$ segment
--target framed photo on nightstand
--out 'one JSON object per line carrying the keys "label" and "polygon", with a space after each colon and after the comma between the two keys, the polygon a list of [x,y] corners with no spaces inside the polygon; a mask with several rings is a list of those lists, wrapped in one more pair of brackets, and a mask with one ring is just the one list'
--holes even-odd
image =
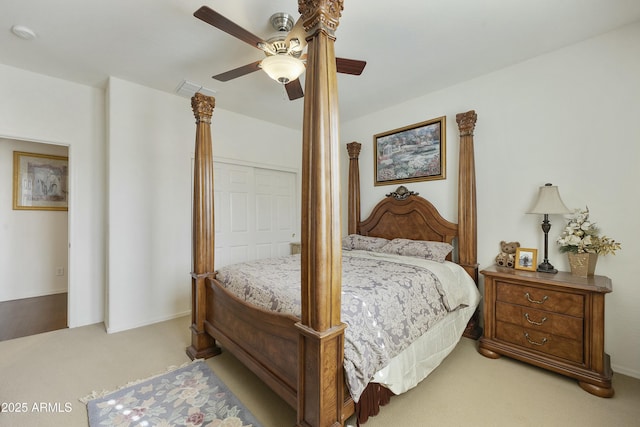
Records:
{"label": "framed photo on nightstand", "polygon": [[532,271],[536,271],[537,261],[537,249],[527,248],[516,248],[515,265],[515,269]]}

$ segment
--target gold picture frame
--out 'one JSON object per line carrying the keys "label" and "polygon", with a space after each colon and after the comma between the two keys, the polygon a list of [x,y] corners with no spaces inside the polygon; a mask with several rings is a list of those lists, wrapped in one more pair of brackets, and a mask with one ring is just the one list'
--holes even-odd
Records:
{"label": "gold picture frame", "polygon": [[374,135],[373,139],[374,149],[374,182],[375,186],[444,179],[446,178],[446,116],[436,118]]}
{"label": "gold picture frame", "polygon": [[14,151],[13,176],[13,210],[45,210],[68,211],[68,157]]}
{"label": "gold picture frame", "polygon": [[531,271],[536,271],[537,267],[537,249],[531,248],[517,248],[515,256],[515,263],[514,267],[515,269]]}

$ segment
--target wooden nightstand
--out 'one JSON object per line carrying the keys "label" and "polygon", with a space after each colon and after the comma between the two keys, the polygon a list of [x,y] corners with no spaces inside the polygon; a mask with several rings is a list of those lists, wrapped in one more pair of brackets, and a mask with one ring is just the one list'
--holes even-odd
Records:
{"label": "wooden nightstand", "polygon": [[485,276],[484,289],[484,335],[480,338],[478,350],[482,355],[491,358],[498,358],[503,355],[577,379],[581,387],[588,392],[600,397],[611,397],[614,393],[611,382],[612,374],[609,355],[604,352],[604,295],[612,291],[612,281],[604,276],[578,277],[565,272],[554,274],[533,272],[493,266],[480,272]]}

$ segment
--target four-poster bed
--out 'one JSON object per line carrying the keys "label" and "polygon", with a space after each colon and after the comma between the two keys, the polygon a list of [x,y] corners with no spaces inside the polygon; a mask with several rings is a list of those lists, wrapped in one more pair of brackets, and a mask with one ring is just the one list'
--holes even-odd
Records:
{"label": "four-poster bed", "polygon": [[[343,366],[346,326],[341,319],[342,251],[340,200],[338,121],[335,57],[333,50],[334,36],[342,8],[342,0],[299,0],[299,8],[307,35],[308,48],[303,127],[301,252],[300,257],[300,316],[261,309],[233,295],[217,280],[214,262],[213,158],[210,125],[215,99],[197,93],[191,100],[197,123],[194,178],[192,301],[191,345],[186,350],[190,358],[206,358],[221,353],[217,343],[233,354],[297,411],[297,426],[339,426],[358,409],[360,421],[378,412],[378,407],[389,399],[391,392],[376,383],[370,383],[356,404],[345,386]],[[369,218],[361,222],[358,162],[359,144],[349,143],[349,177],[348,228],[350,234],[389,239],[400,238],[451,243],[456,238],[458,245],[457,262],[476,283],[478,275],[476,248],[475,176],[473,153],[473,132],[476,116],[474,111],[457,115],[460,134],[460,165],[458,197],[459,222],[455,224],[444,219],[428,201],[416,195],[404,194],[400,197],[387,197],[376,206]],[[475,314],[464,332],[466,336],[477,338],[480,334]]]}

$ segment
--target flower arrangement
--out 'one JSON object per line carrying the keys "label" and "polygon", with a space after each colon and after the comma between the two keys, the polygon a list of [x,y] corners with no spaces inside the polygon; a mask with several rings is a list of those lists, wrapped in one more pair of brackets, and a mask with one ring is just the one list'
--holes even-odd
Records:
{"label": "flower arrangement", "polygon": [[598,235],[599,231],[594,222],[589,221],[589,212],[588,207],[584,210],[576,209],[567,225],[557,241],[560,246],[560,252],[585,253],[593,253],[602,255],[611,254],[615,255],[616,251],[621,249],[621,244],[613,239],[603,235]]}

